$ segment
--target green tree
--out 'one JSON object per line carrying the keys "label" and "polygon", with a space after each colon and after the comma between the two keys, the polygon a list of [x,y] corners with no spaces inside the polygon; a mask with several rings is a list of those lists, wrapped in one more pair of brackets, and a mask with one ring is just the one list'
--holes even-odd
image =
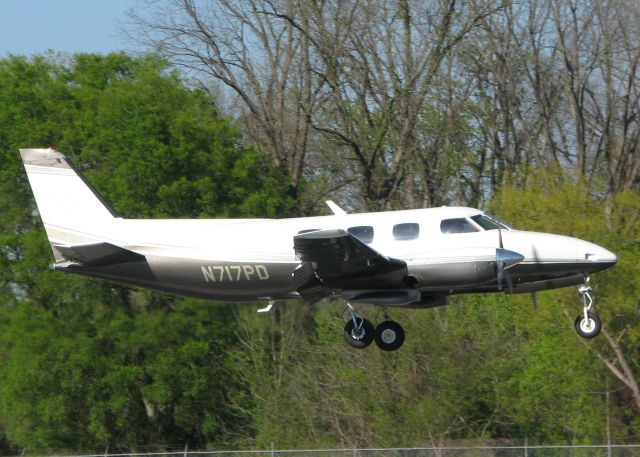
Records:
{"label": "green tree", "polygon": [[57,56],[10,57],[0,61],[0,251],[0,426],[9,445],[17,450],[124,450],[180,446],[227,445],[245,434],[251,418],[232,401],[246,389],[236,378],[226,351],[236,343],[231,307],[150,293],[48,271],[50,252],[19,158],[18,148],[54,146],[70,154],[77,164],[88,164],[85,174],[124,217],[202,217],[273,216],[287,211],[286,180],[260,153],[245,145],[236,127],[220,116],[206,92],[188,87],[163,61],[153,57],[134,58],[123,54],[97,55],[86,54],[65,58]]}
{"label": "green tree", "polygon": [[[601,244],[617,254],[618,262],[615,268],[593,276],[592,283],[595,289],[596,309],[604,320],[603,336],[588,342],[577,340],[581,348],[575,343],[564,346],[570,353],[562,355],[557,345],[554,349],[542,342],[527,349],[536,351],[537,364],[544,368],[544,354],[552,355],[555,350],[559,365],[566,367],[567,374],[563,375],[555,370],[553,376],[557,376],[555,395],[560,395],[575,406],[574,420],[589,421],[584,412],[596,402],[601,403],[610,394],[611,433],[614,439],[637,441],[640,416],[640,391],[638,387],[640,372],[638,339],[640,335],[640,288],[636,279],[640,273],[640,196],[637,192],[627,191],[607,196],[592,183],[588,187],[584,180],[576,179],[560,169],[553,168],[545,170],[526,170],[529,182],[527,186],[511,185],[505,186],[492,201],[493,210],[517,225],[533,230],[553,232],[574,236]],[[560,322],[569,327],[580,309],[578,295],[569,288],[540,294],[550,304],[552,312],[537,328],[553,326]],[[595,379],[580,380],[573,376],[575,370],[589,365]],[[553,427],[553,420],[558,417],[555,408],[548,408],[547,427]],[[533,409],[540,411],[539,405],[529,402],[522,403],[522,414]],[[563,391],[569,386],[573,387],[568,391]],[[599,423],[602,430],[603,417]],[[566,357],[573,354],[573,360]],[[522,380],[521,386],[528,381]]]}

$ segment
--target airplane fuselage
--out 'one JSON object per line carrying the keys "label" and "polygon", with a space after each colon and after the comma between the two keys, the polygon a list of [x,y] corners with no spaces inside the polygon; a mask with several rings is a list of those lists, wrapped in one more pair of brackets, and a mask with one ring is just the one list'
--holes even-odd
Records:
{"label": "airplane fuselage", "polygon": [[[405,261],[409,280],[401,284],[380,284],[379,289],[410,287],[422,293],[441,295],[468,292],[495,292],[500,288],[496,280],[496,249],[499,244],[499,230],[485,230],[470,218],[484,214],[478,210],[461,206],[425,209],[271,220],[132,220],[116,218],[102,228],[103,233],[82,234],[83,230],[65,231],[61,236],[66,242],[88,243],[104,240],[145,256],[145,261],[99,266],[86,266],[62,263],[55,268],[188,296],[227,301],[251,301],[300,298],[291,273],[300,263],[293,246],[293,238],[298,234],[314,230],[367,228],[367,244],[386,256]],[[500,234],[505,248],[522,254],[524,259],[509,269],[515,293],[566,286],[581,283],[584,275],[602,270],[615,263],[615,255],[592,243],[568,236],[514,230],[503,227]],[[443,221],[465,219],[475,232],[445,233],[442,228]],[[409,239],[398,239],[393,230],[397,227],[417,227],[417,233],[411,233]],[[55,246],[56,227],[47,227],[51,239]]]}

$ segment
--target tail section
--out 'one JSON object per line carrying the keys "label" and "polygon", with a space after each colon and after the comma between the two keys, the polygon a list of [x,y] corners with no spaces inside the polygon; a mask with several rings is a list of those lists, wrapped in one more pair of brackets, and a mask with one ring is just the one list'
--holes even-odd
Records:
{"label": "tail section", "polygon": [[70,245],[95,242],[106,226],[118,216],[115,212],[77,171],[62,153],[50,148],[48,149],[20,149],[21,155],[40,215],[57,260],[60,260],[60,252],[56,252],[56,245]]}

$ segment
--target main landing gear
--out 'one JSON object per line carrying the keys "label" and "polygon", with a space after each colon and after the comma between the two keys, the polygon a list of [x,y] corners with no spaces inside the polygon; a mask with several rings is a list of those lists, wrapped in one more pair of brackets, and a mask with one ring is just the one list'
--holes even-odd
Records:
{"label": "main landing gear", "polygon": [[347,308],[350,314],[350,319],[345,325],[343,335],[346,342],[352,347],[360,349],[367,347],[374,341],[379,348],[385,351],[394,351],[400,348],[404,342],[405,334],[401,325],[389,319],[388,313],[384,310],[384,321],[374,328],[373,324],[368,319],[364,318],[358,314],[352,305],[348,303]]}
{"label": "main landing gear", "polygon": [[599,335],[602,325],[600,318],[592,309],[593,305],[593,299],[591,295],[592,289],[590,285],[590,278],[586,275],[584,285],[578,289],[583,303],[583,313],[578,316],[577,317],[574,324],[575,329],[579,336],[586,339],[591,339]]}

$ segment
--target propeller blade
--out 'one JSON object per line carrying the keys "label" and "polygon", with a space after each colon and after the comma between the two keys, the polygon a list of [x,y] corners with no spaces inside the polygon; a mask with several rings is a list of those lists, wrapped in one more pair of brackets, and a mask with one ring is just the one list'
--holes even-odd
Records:
{"label": "propeller blade", "polygon": [[511,277],[511,276],[507,270],[505,270],[504,275],[506,279],[510,295],[511,294],[513,294],[513,288],[514,290],[513,281]]}

